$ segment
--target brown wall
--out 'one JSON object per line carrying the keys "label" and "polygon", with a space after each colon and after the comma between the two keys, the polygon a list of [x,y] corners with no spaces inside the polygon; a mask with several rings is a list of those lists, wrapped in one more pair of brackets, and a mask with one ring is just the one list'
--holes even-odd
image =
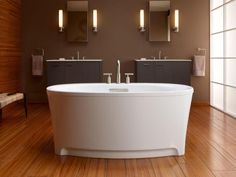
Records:
{"label": "brown wall", "polygon": [[21,30],[20,32],[21,12],[21,1],[19,0],[1,0],[0,3],[0,92],[14,92],[19,90],[20,86],[20,78],[21,58],[21,53],[20,38]]}
{"label": "brown wall", "polygon": [[[176,8],[180,10],[180,33],[171,33],[171,42],[148,42],[148,32],[142,33],[138,32],[139,14],[139,9],[145,8],[147,13],[148,5],[147,0],[89,0],[89,36],[88,43],[68,43],[66,40],[66,33],[58,33],[57,22],[58,8],[66,8],[66,0],[43,0],[37,1],[27,0],[23,0],[23,15],[24,55],[23,66],[24,70],[23,75],[23,83],[24,88],[29,94],[31,101],[41,101],[46,99],[45,91],[46,83],[46,77],[39,78],[31,76],[31,62],[30,57],[33,49],[40,47],[45,49],[45,58],[49,59],[62,57],[69,58],[76,55],[76,50],[79,50],[81,56],[86,56],[86,58],[99,58],[104,59],[103,72],[115,72],[115,62],[118,58],[122,61],[121,66],[122,73],[127,72],[134,72],[134,64],[133,59],[143,57],[158,56],[158,50],[162,50],[163,54],[169,58],[190,58],[195,54],[198,47],[209,49],[209,0],[171,0],[171,7],[172,11]],[[198,102],[209,102],[209,51],[207,54],[207,76],[200,78],[192,77],[192,85],[195,87],[194,100]],[[92,11],[94,8],[98,9],[98,34],[93,33],[91,29]]]}

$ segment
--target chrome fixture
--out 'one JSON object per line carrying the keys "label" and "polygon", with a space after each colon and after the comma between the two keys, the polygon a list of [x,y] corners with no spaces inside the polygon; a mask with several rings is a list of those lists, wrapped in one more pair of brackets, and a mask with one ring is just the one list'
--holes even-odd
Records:
{"label": "chrome fixture", "polygon": [[120,66],[120,60],[117,60],[117,78],[116,83],[119,84],[121,83],[121,79]]}
{"label": "chrome fixture", "polygon": [[161,55],[162,51],[160,50],[159,49],[158,55],[158,59],[161,59]]}
{"label": "chrome fixture", "polygon": [[135,74],[131,73],[125,73],[126,79],[126,84],[129,84],[130,82],[130,76],[133,76]]}
{"label": "chrome fixture", "polygon": [[85,60],[85,56],[83,56],[82,59]]}
{"label": "chrome fixture", "polygon": [[111,79],[112,73],[103,73],[104,76],[107,76],[107,83],[110,84],[111,84]]}
{"label": "chrome fixture", "polygon": [[76,54],[77,52],[77,58],[79,61],[79,50],[77,50]]}
{"label": "chrome fixture", "polygon": [[203,52],[204,56],[206,56],[207,49],[205,48],[197,48],[198,53],[199,52]]}
{"label": "chrome fixture", "polygon": [[150,57],[154,60],[156,60],[156,57],[154,56],[152,56]]}

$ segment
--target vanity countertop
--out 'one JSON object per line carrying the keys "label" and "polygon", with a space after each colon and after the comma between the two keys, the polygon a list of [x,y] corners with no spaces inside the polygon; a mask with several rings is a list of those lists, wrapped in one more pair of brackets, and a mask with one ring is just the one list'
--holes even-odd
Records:
{"label": "vanity countertop", "polygon": [[186,61],[190,62],[193,60],[189,59],[154,59],[156,60],[152,59],[144,59],[146,60],[140,59],[135,59],[136,62],[144,62],[148,61],[153,62],[151,61],[159,62],[172,61],[176,61],[181,62]]}
{"label": "vanity countertop", "polygon": [[101,59],[78,59],[80,60],[76,59],[50,59],[45,61],[50,62],[95,62],[104,61]]}

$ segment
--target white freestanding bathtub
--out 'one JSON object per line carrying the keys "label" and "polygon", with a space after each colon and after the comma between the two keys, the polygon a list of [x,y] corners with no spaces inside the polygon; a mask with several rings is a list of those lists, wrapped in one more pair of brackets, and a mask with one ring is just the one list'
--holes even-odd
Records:
{"label": "white freestanding bathtub", "polygon": [[47,91],[52,118],[55,148],[55,153],[59,155],[68,155],[101,158],[138,158],[155,157],[177,155],[183,155],[185,151],[186,134],[190,108],[193,92],[193,88],[189,86],[172,84],[148,84],[136,83],[134,84],[75,84],[57,85],[48,87]]}

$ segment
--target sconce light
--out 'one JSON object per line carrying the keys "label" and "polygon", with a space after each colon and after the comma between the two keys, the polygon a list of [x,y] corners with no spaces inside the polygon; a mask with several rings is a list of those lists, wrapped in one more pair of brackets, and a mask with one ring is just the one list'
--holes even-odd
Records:
{"label": "sconce light", "polygon": [[93,32],[97,32],[97,11],[95,8],[93,11]]}
{"label": "sconce light", "polygon": [[174,32],[179,32],[179,10],[176,9],[174,13],[174,29],[173,27]]}
{"label": "sconce light", "polygon": [[63,10],[60,9],[58,12],[58,19],[59,25],[58,23],[59,27],[59,32],[63,32],[64,27],[63,20]]}
{"label": "sconce light", "polygon": [[145,32],[145,25],[144,22],[145,24],[144,20],[145,16],[144,18],[144,11],[142,8],[140,11],[140,27],[139,28],[140,32]]}

